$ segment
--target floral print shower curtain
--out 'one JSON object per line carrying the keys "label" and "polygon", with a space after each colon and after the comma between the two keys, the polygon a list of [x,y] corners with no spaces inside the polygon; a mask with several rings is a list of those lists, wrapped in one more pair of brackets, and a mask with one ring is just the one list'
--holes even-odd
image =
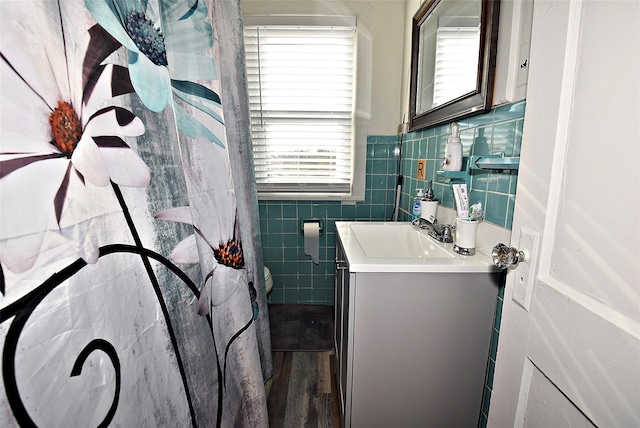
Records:
{"label": "floral print shower curtain", "polygon": [[[221,94],[242,100],[242,72],[236,71],[226,88],[224,78],[242,57],[238,3],[225,0],[72,0],[0,1],[0,341],[3,389],[0,393],[0,426],[252,426],[268,426],[263,381],[271,372],[268,320],[257,225],[257,203],[251,181],[235,184],[251,164],[247,134],[242,103],[233,100],[231,121]],[[215,25],[230,17],[239,24],[223,33]],[[235,58],[232,64],[220,64],[219,58]]]}

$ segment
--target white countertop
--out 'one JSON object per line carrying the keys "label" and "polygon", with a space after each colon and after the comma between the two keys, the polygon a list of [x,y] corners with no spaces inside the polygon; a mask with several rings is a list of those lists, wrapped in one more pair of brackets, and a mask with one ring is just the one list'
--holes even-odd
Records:
{"label": "white countertop", "polygon": [[[349,266],[350,272],[432,272],[447,273],[480,272],[499,272],[488,256],[477,250],[474,256],[464,256],[453,252],[453,244],[440,243],[428,237],[432,241],[446,251],[446,256],[411,258],[400,258],[370,257],[366,255],[357,238],[350,227],[353,224],[362,224],[379,225],[383,227],[387,225],[395,225],[399,223],[381,222],[336,222],[336,232],[343,245]],[[382,241],[379,245],[386,245]]]}

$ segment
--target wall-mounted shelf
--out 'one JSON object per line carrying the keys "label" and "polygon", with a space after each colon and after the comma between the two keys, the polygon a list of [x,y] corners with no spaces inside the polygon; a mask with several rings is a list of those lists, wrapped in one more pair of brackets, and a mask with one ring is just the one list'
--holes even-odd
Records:
{"label": "wall-mounted shelf", "polygon": [[450,179],[453,183],[458,182],[466,182],[469,174],[467,170],[459,171],[449,171],[440,170],[436,171],[436,176]]}
{"label": "wall-mounted shelf", "polygon": [[471,170],[476,170],[495,171],[500,172],[506,170],[518,170],[520,157],[505,157],[501,154],[495,155],[485,155],[466,157],[463,158],[463,169],[460,171],[448,171],[440,170],[436,171],[436,176],[440,178],[445,178],[450,180],[451,184],[466,183],[469,188],[471,177]]}
{"label": "wall-mounted shelf", "polygon": [[515,170],[519,169],[520,157],[505,157],[501,154],[498,155],[490,155],[472,156],[469,161],[468,164],[469,169],[496,170]]}

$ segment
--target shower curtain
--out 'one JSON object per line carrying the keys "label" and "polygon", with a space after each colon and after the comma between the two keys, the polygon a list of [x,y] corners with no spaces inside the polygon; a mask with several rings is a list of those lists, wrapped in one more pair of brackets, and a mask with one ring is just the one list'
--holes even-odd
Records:
{"label": "shower curtain", "polygon": [[0,1],[0,347],[1,351],[0,426],[237,426],[268,426],[263,381],[271,375],[272,366],[255,188],[252,170],[239,2],[232,0],[110,0]]}

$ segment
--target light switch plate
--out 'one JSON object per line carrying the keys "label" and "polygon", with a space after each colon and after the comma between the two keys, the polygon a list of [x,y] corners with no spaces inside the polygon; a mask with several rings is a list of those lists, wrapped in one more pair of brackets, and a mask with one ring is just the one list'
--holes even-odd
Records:
{"label": "light switch plate", "polygon": [[526,86],[528,81],[529,59],[530,43],[528,42],[520,46],[519,57],[519,68],[517,74],[517,78],[516,87],[521,88],[519,87]]}
{"label": "light switch plate", "polygon": [[532,291],[535,279],[539,237],[539,233],[522,227],[516,248],[525,253],[525,260],[518,264],[514,272],[514,277],[513,300],[527,311],[529,311],[531,302]]}

